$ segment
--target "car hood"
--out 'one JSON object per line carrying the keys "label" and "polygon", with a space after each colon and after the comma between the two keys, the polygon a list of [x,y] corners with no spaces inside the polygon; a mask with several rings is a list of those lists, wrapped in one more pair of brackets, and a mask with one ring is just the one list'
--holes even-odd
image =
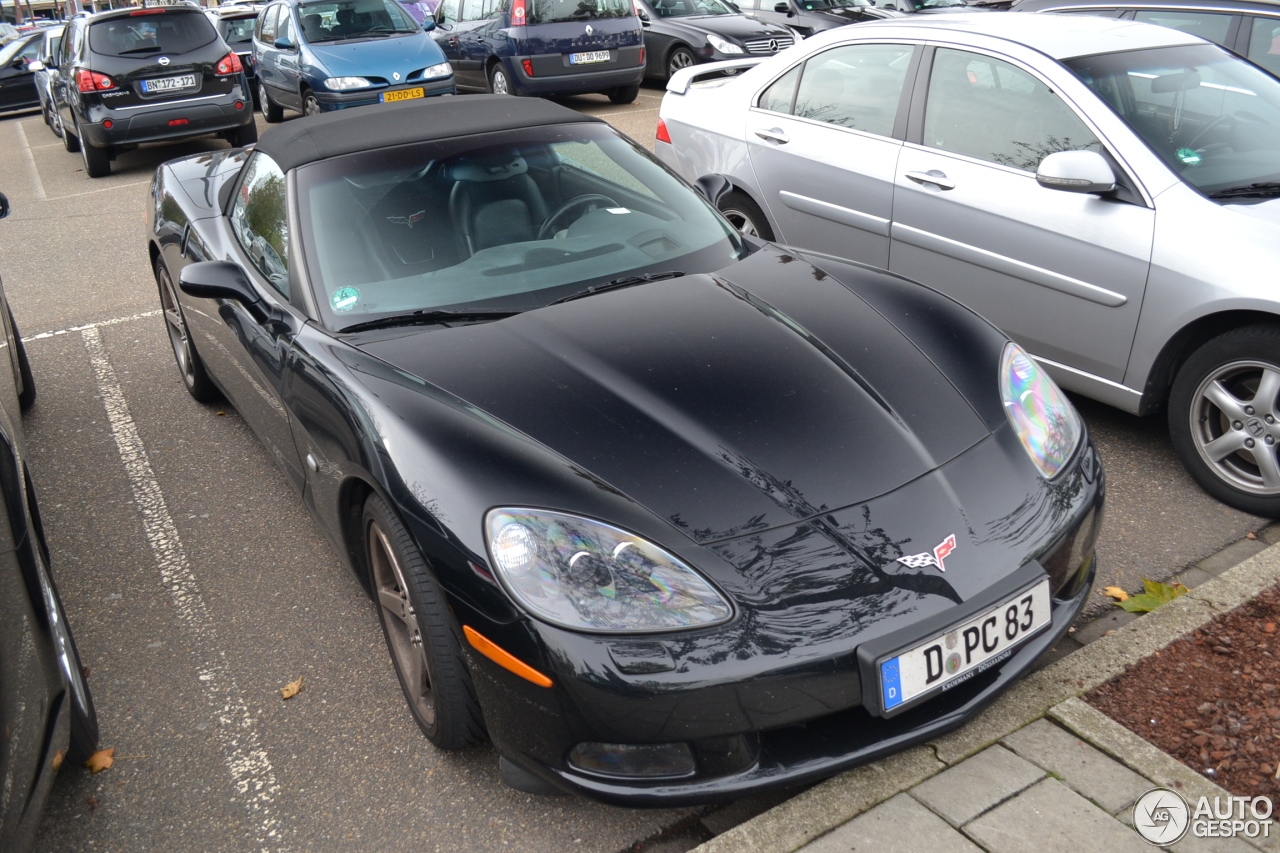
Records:
{"label": "car hood", "polygon": [[442,51],[427,34],[423,32],[401,37],[378,38],[366,41],[337,43],[319,43],[307,45],[314,59],[329,76],[365,76],[384,77],[391,83],[393,73],[399,73],[405,78],[409,73],[446,61]]}
{"label": "car hood", "polygon": [[1262,202],[1248,203],[1225,204],[1224,207],[1236,213],[1252,217],[1273,225],[1280,225],[1280,197]]}
{"label": "car hood", "polygon": [[716,15],[658,19],[665,27],[675,31],[694,33],[699,35],[714,34],[740,41],[755,38],[774,36],[790,36],[791,32],[782,27],[751,18],[745,15]]}
{"label": "car hood", "polygon": [[527,312],[501,321],[452,328],[422,327],[352,337],[351,344],[462,399],[582,467],[703,543],[772,527],[882,495],[938,467],[989,435],[988,429],[963,396],[910,340],[846,286],[803,261],[767,249],[724,271],[644,284]]}

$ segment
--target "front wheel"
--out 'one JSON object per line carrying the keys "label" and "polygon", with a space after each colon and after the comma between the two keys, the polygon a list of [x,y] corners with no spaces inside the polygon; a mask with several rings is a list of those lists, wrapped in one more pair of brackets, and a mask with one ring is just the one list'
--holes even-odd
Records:
{"label": "front wheel", "polygon": [[682,69],[692,66],[696,63],[696,59],[692,51],[688,47],[680,46],[672,50],[667,59],[667,73],[668,79]]}
{"label": "front wheel", "polygon": [[608,95],[609,99],[612,103],[622,105],[634,103],[639,93],[639,85],[636,86],[629,86],[619,87],[611,91]]}
{"label": "front wheel", "polygon": [[1237,509],[1260,516],[1280,518],[1280,325],[1256,325],[1233,329],[1205,343],[1188,358],[1176,375],[1169,401],[1169,426],[1174,448],[1190,474],[1209,494]]}
{"label": "front wheel", "polygon": [[376,494],[366,501],[363,517],[366,553],[381,624],[394,666],[412,715],[427,738],[440,749],[457,750],[481,743],[486,737],[482,716],[469,671],[463,657],[460,632],[444,596],[412,538],[388,505]]}
{"label": "front wheel", "polygon": [[209,403],[216,401],[220,395],[215,385],[208,375],[189,333],[173,281],[161,257],[157,256],[153,268],[159,291],[163,314],[180,375],[189,394],[198,402]]}
{"label": "front wheel", "polygon": [[316,96],[310,92],[306,92],[303,97],[303,114],[306,116],[318,116],[321,112],[321,106]]}
{"label": "front wheel", "polygon": [[491,94],[497,94],[508,95],[512,93],[510,81],[504,68],[499,64],[495,64],[489,74],[489,89]]}
{"label": "front wheel", "polygon": [[774,240],[774,234],[763,212],[751,198],[741,191],[735,190],[726,194],[719,202],[718,207],[727,220],[743,235],[770,241]]}
{"label": "front wheel", "polygon": [[64,134],[59,113],[53,108],[52,104],[47,104],[45,110],[45,122],[53,134],[60,139],[64,137]]}

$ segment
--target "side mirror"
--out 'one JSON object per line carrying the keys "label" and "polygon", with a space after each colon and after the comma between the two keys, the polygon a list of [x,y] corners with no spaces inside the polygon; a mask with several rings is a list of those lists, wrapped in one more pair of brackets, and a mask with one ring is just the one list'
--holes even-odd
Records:
{"label": "side mirror", "polygon": [[1116,176],[1110,165],[1101,154],[1093,151],[1064,151],[1050,154],[1041,161],[1036,174],[1037,183],[1046,188],[1076,193],[1107,193],[1116,189]]}
{"label": "side mirror", "polygon": [[291,50],[294,46],[292,41],[287,38],[280,38],[273,41],[273,46],[278,49],[287,50]]}
{"label": "side mirror", "polygon": [[785,2],[777,2],[774,7],[774,12],[791,16],[791,11],[789,3]]}
{"label": "side mirror", "polygon": [[0,219],[6,218],[9,214],[11,210],[9,202],[6,196],[2,193],[0,193]]}
{"label": "side mirror", "polygon": [[258,303],[259,298],[244,270],[235,263],[220,261],[210,261],[191,264],[184,268],[179,277],[180,287],[184,293],[197,298],[220,299],[232,299],[247,305]]}
{"label": "side mirror", "polygon": [[637,14],[643,26],[644,25],[650,24],[651,20],[647,12],[642,9],[638,9]]}
{"label": "side mirror", "polygon": [[436,27],[436,23],[432,18],[428,18],[423,21],[422,25],[422,29],[427,32],[433,31]]}
{"label": "side mirror", "polygon": [[45,64],[39,60],[32,60],[27,66],[27,70],[34,73],[45,70]]}
{"label": "side mirror", "polygon": [[698,178],[694,183],[695,189],[713,206],[718,207],[718,203],[732,188],[732,182],[722,174],[709,174]]}
{"label": "side mirror", "polygon": [[11,63],[11,67],[18,70],[22,70],[26,68],[28,64],[27,60],[20,58],[15,58]]}

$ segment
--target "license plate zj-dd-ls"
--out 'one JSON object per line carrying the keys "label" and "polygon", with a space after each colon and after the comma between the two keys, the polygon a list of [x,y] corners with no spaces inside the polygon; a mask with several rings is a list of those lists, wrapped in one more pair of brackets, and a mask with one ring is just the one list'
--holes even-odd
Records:
{"label": "license plate zj-dd-ls", "polygon": [[891,712],[902,704],[958,684],[1008,657],[1015,647],[1051,623],[1049,581],[1045,579],[957,627],[880,661],[878,665],[884,711]]}

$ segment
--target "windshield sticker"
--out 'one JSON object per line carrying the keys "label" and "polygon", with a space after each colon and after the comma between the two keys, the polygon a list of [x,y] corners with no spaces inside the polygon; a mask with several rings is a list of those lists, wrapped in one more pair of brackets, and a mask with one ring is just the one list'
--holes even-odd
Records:
{"label": "windshield sticker", "polygon": [[619,207],[609,208],[606,209],[608,213],[617,215],[626,214],[630,212],[629,208]]}
{"label": "windshield sticker", "polygon": [[1195,150],[1188,148],[1179,148],[1176,153],[1176,157],[1184,164],[1193,166],[1198,165],[1201,161],[1201,156]]}
{"label": "windshield sticker", "polygon": [[342,287],[335,291],[331,298],[331,303],[334,310],[341,312],[348,311],[354,308],[360,296],[359,291],[353,287]]}

